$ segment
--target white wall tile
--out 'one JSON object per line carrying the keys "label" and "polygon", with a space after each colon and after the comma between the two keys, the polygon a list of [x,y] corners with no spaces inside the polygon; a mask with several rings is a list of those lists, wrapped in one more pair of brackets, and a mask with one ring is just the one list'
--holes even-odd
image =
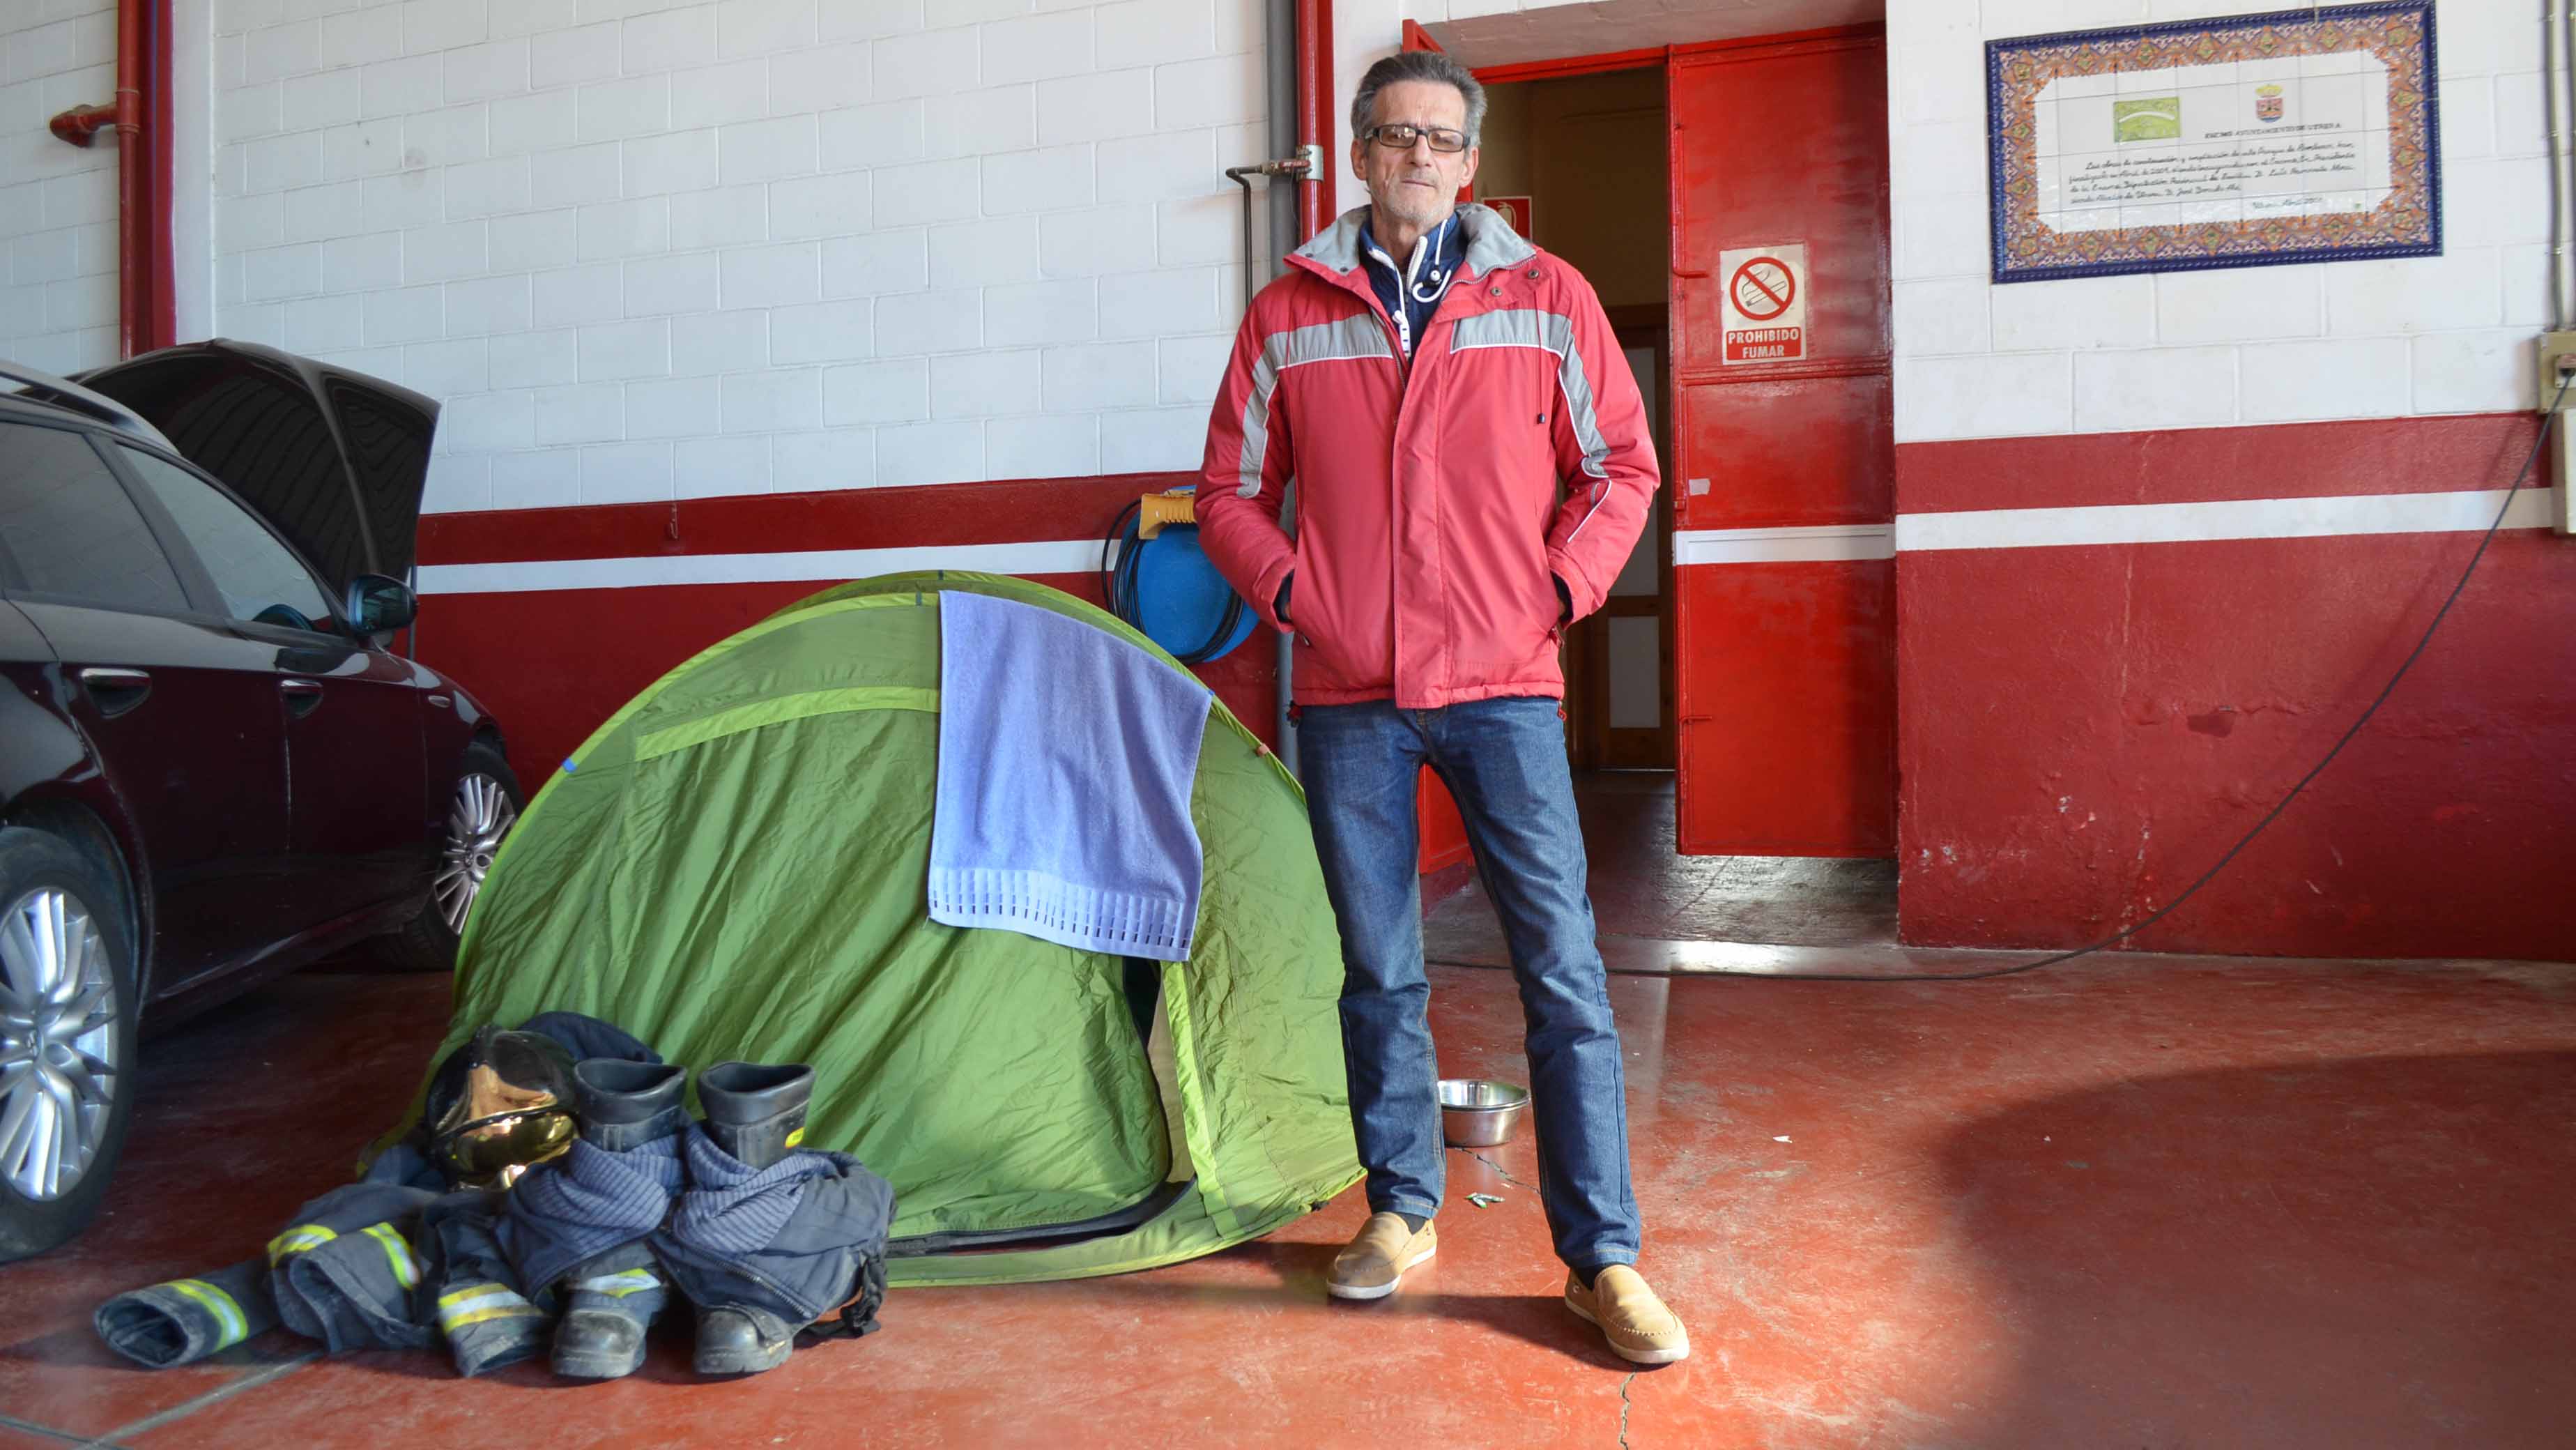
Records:
{"label": "white wall tile", "polygon": [[283,202],[282,224],[277,240],[301,242],[351,235],[363,229],[363,186],[356,180],[334,184],[302,188],[280,194],[266,194],[263,199],[273,204]]}
{"label": "white wall tile", "polygon": [[[320,248],[312,244],[296,244],[249,252],[244,255],[245,299],[252,302],[271,301],[317,292],[320,284]],[[57,280],[49,274],[61,269],[49,266],[42,270],[12,267],[16,280]]]}
{"label": "white wall tile", "polygon": [[756,184],[685,193],[670,197],[671,246],[676,250],[707,248],[769,240],[767,187]]}
{"label": "white wall tile", "polygon": [[446,214],[452,220],[528,211],[532,201],[532,165],[529,157],[516,156],[447,167],[444,182]]}
{"label": "white wall tile", "polygon": [[1093,69],[1093,25],[1091,15],[1080,11],[989,23],[981,28],[982,81],[989,86],[1079,73]]}
{"label": "white wall tile", "polygon": [[1232,334],[1209,334],[1195,337],[1162,338],[1157,347],[1158,401],[1168,405],[1190,403],[1211,404],[1215,399],[1232,351]]}
{"label": "white wall tile", "polygon": [[1898,359],[1894,376],[1897,440],[2048,434],[2072,431],[2071,358],[2065,353]]}
{"label": "white wall tile", "polygon": [[363,305],[360,295],[345,292],[292,300],[284,306],[284,346],[295,351],[312,352],[358,346],[363,342]]}
{"label": "white wall tile", "polygon": [[824,420],[832,426],[910,422],[929,418],[929,359],[914,357],[828,368],[824,374]]}
{"label": "white wall tile", "polygon": [[363,213],[366,226],[372,230],[426,226],[441,221],[445,216],[443,171],[421,169],[368,178],[363,183]]}
{"label": "white wall tile", "polygon": [[[406,53],[417,54],[450,49],[484,41],[489,35],[489,0],[407,0],[400,8],[403,44]],[[501,0],[505,9],[512,0]]]}
{"label": "white wall tile", "polygon": [[1179,407],[1114,411],[1099,414],[1101,434],[1101,470],[1109,473],[1196,470],[1202,460],[1209,412],[1202,406]]}
{"label": "white wall tile", "polygon": [[2240,415],[2247,423],[2402,416],[2409,411],[2412,369],[2408,341],[2401,337],[2248,344],[2240,351]]}
{"label": "white wall tile", "polygon": [[491,458],[490,506],[501,509],[567,507],[579,503],[579,449],[554,448],[534,451],[500,454]]}
{"label": "white wall tile", "polygon": [[931,405],[933,418],[948,419],[1037,411],[1040,385],[1040,353],[1036,350],[987,350],[949,354],[931,359]]}
{"label": "white wall tile", "polygon": [[1223,164],[1218,160],[1218,132],[1212,128],[1161,132],[1133,138],[1101,141],[1096,148],[1098,201],[1105,203],[1155,201],[1208,194],[1215,188],[1233,189],[1222,177]]}
{"label": "white wall tile", "polygon": [[766,492],[769,479],[769,439],[766,435],[746,437],[701,436],[674,443],[674,489],[679,498],[700,498]]}
{"label": "white wall tile", "polygon": [[1156,122],[1162,127],[1193,127],[1260,120],[1265,97],[1257,54],[1223,56],[1156,67],[1154,74]]}
{"label": "white wall tile", "polygon": [[973,349],[984,345],[980,293],[970,289],[897,294],[879,297],[874,315],[879,351],[888,356]]}
{"label": "white wall tile", "polygon": [[478,102],[402,118],[402,141],[406,162],[417,165],[444,165],[480,161],[489,154],[489,104]]}
{"label": "white wall tile", "polygon": [[565,265],[575,261],[578,242],[577,208],[562,209],[493,218],[488,231],[489,258],[494,271],[536,271]]}
{"label": "white wall tile", "polygon": [[2170,348],[2082,352],[2073,357],[2074,425],[2078,431],[2093,432],[2232,423],[2237,407],[2236,352],[2232,347]]}
{"label": "white wall tile", "polygon": [[871,186],[868,172],[850,172],[783,180],[768,184],[770,232],[775,239],[786,240],[856,234],[869,230],[871,215]]}
{"label": "white wall tile", "polygon": [[826,41],[875,38],[922,30],[926,22],[926,0],[821,0],[819,23],[821,38]]}
{"label": "white wall tile", "polygon": [[2415,413],[2534,411],[2543,405],[2536,384],[2537,341],[2528,330],[2453,331],[2416,336],[2411,342],[2412,406]]}
{"label": "white wall tile", "polygon": [[280,84],[282,100],[280,126],[290,130],[309,130],[358,121],[360,114],[360,73],[354,67],[289,78]]}
{"label": "white wall tile", "polygon": [[1046,411],[1068,412],[1150,405],[1156,402],[1157,382],[1155,343],[1137,341],[1051,347],[1044,350],[1042,392]]}
{"label": "white wall tile", "polygon": [[529,39],[515,38],[442,52],[443,94],[448,104],[507,95],[529,89]]}
{"label": "white wall tile", "polygon": [[1100,335],[1101,325],[1097,283],[1088,278],[989,287],[985,293],[987,338],[994,347],[1088,341]]}
{"label": "white wall tile", "polygon": [[821,370],[813,368],[778,369],[754,373],[732,374],[722,378],[720,395],[721,427],[724,432],[770,432],[818,427],[821,419]]}
{"label": "white wall tile", "polygon": [[364,340],[369,346],[435,340],[444,333],[443,289],[429,285],[364,293]]}
{"label": "white wall tile", "polygon": [[528,153],[541,155],[572,143],[577,132],[578,112],[577,92],[569,88],[531,95],[499,98],[487,103],[490,120],[490,152],[495,155]]}
{"label": "white wall tile", "polygon": [[880,427],[876,433],[878,479],[882,485],[897,486],[980,479],[983,475],[982,425],[972,420]]}
{"label": "white wall tile", "polygon": [[916,229],[905,231],[880,231],[864,236],[829,239],[822,244],[823,295],[836,297],[913,291],[928,287],[927,230]]}
{"label": "white wall tile", "polygon": [[1036,84],[1037,143],[1051,146],[1147,133],[1154,128],[1152,72],[1148,69],[1128,69],[1053,79]]}
{"label": "white wall tile", "polygon": [[402,233],[384,232],[329,240],[321,249],[321,286],[331,292],[344,294],[385,289],[401,284],[403,253]]}
{"label": "white wall tile", "polygon": [[582,382],[643,378],[665,375],[670,371],[669,332],[667,322],[659,318],[580,327],[577,334],[578,376]]}
{"label": "white wall tile", "polygon": [[768,112],[770,61],[758,57],[678,72],[671,74],[672,124],[675,128],[692,128],[760,118]]}
{"label": "white wall tile", "polygon": [[447,398],[489,389],[489,340],[478,338],[418,344],[405,348],[405,385],[434,397]]}
{"label": "white wall tile", "polygon": [[403,54],[400,12],[396,7],[382,7],[322,17],[317,22],[317,64],[326,67],[358,66],[397,58]]}
{"label": "white wall tile", "polygon": [[1941,279],[1896,283],[1893,288],[1896,354],[1900,356],[1988,352],[1993,348],[1988,302],[1989,286],[1983,279]]}
{"label": "white wall tile", "polygon": [[816,121],[812,115],[801,115],[769,120],[733,123],[718,129],[721,180],[727,185],[814,173],[817,167]]}
{"label": "white wall tile", "polygon": [[443,281],[478,275],[486,270],[486,223],[479,221],[467,221],[410,229],[403,233],[404,276],[407,283]]}
{"label": "white wall tile", "polygon": [[662,199],[676,193],[694,192],[715,186],[718,174],[716,133],[711,127],[697,130],[630,140],[621,146],[622,188],[627,197]]}
{"label": "white wall tile", "polygon": [[921,159],[925,156],[926,115],[924,102],[917,99],[871,105],[826,113],[818,118],[820,166],[827,171],[889,165]]}
{"label": "white wall tile", "polygon": [[861,298],[773,308],[770,313],[770,362],[777,364],[836,362],[867,358],[873,354],[873,306],[869,299]]}
{"label": "white wall tile", "polygon": [[[264,28],[245,37],[244,80],[256,84],[319,69],[319,22],[309,20]],[[11,80],[74,69],[69,24],[47,27],[15,38]],[[37,43],[39,37],[58,37],[60,54],[26,55],[23,49]]]}
{"label": "white wall tile", "polygon": [[721,253],[721,290],[725,308],[780,306],[817,300],[820,294],[819,247],[813,242],[731,248]]}
{"label": "white wall tile", "polygon": [[530,280],[532,292],[532,325],[542,328],[619,319],[623,316],[622,267],[616,262],[607,262],[535,273]]}
{"label": "white wall tile", "polygon": [[994,418],[987,421],[984,430],[986,476],[993,479],[1077,477],[1100,473],[1100,415],[1087,414]]}
{"label": "white wall tile", "polygon": [[577,134],[582,141],[597,141],[646,135],[669,128],[669,76],[650,75],[586,85],[577,90]]}
{"label": "white wall tile", "polygon": [[621,149],[615,142],[539,152],[533,159],[534,193],[546,206],[565,206],[610,200],[619,196],[622,183]]}
{"label": "white wall tile", "polygon": [[720,425],[720,382],[714,377],[691,376],[629,382],[626,391],[626,413],[630,438],[688,438],[716,432]]}
{"label": "white wall tile", "polygon": [[1133,269],[1143,259],[1145,239],[1155,233],[1155,210],[1149,206],[1116,206],[1055,213],[1040,217],[1040,273],[1050,277],[1093,275]]}
{"label": "white wall tile", "polygon": [[720,260],[713,252],[694,252],[676,255],[635,259],[626,263],[624,279],[625,310],[630,317],[711,311],[721,305]]}
{"label": "white wall tile", "polygon": [[496,388],[521,388],[574,382],[578,377],[577,331],[568,328],[548,331],[518,331],[492,337],[489,341],[491,385]]}
{"label": "white wall tile", "polygon": [[1034,217],[1014,216],[933,227],[929,233],[930,284],[939,287],[991,286],[1034,280],[1038,275],[1038,226]]}
{"label": "white wall tile", "polygon": [[661,501],[674,498],[670,443],[650,442],[587,447],[580,450],[580,500],[586,505]]}
{"label": "white wall tile", "polygon": [[1141,66],[1197,58],[1216,53],[1215,6],[1207,0],[1125,0],[1100,6],[1094,13],[1099,58]]}
{"label": "white wall tile", "polygon": [[872,44],[873,92],[880,101],[948,93],[974,88],[981,83],[981,50],[975,29],[955,28],[891,37]]}
{"label": "white wall tile", "polygon": [[1995,351],[2148,347],[2158,341],[2155,317],[2156,277],[2142,274],[2062,281],[2043,285],[2021,284],[1990,288],[1990,313]]}
{"label": "white wall tile", "polygon": [[2443,257],[2345,263],[2326,266],[2326,313],[2333,333],[2344,336],[2453,330],[2495,326],[2501,321],[2502,297],[2499,257],[2491,248],[2457,250]]}
{"label": "white wall tile", "polygon": [[817,41],[817,0],[724,0],[718,7],[718,53],[726,59],[810,47]]}
{"label": "white wall tile", "polygon": [[870,49],[864,42],[801,48],[769,57],[769,109],[776,114],[824,111],[863,104],[873,98]]}
{"label": "white wall tile", "polygon": [[673,368],[676,375],[712,374],[755,369],[766,366],[768,355],[768,311],[742,311],[705,313],[672,318]]}
{"label": "white wall tile", "polygon": [[452,282],[445,286],[445,331],[450,338],[487,333],[499,337],[523,333],[531,322],[531,283],[528,275],[516,275]]}
{"label": "white wall tile", "polygon": [[615,441],[623,436],[624,419],[623,386],[615,381],[540,389],[534,393],[536,442],[543,444],[582,443]]}
{"label": "white wall tile", "polygon": [[773,492],[820,492],[871,486],[876,481],[873,431],[864,428],[778,434],[771,438],[772,469],[771,488]]}
{"label": "white wall tile", "polygon": [[675,70],[702,65],[716,53],[717,9],[713,4],[701,4],[654,14],[641,15],[621,22],[621,66],[628,75]]}
{"label": "white wall tile", "polygon": [[875,173],[874,207],[879,224],[890,228],[970,218],[979,214],[983,162],[970,158],[887,167]]}
{"label": "white wall tile", "polygon": [[620,74],[620,26],[616,21],[533,35],[529,41],[529,84],[536,89],[545,89],[600,80]]}

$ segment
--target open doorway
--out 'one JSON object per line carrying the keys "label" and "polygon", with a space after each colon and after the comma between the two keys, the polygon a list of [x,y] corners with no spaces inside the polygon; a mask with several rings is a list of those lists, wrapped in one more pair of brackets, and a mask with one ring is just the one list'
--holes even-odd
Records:
{"label": "open doorway", "polygon": [[[1670,218],[1664,69],[1659,55],[1631,69],[1489,81],[1476,198],[1504,208],[1517,229],[1576,268],[1596,289],[1645,401],[1659,460],[1673,457],[1664,403],[1669,391],[1668,300]],[[1570,629],[1563,647],[1569,753],[1576,770],[1671,771],[1675,765],[1671,489],[1658,492],[1655,515],[1614,585],[1605,606]]]}
{"label": "open doorway", "polygon": [[[1476,195],[1594,284],[1645,399],[1665,477],[1653,520],[1601,611],[1568,633],[1565,704],[1597,929],[1614,971],[1706,970],[1708,943],[1837,949],[1894,944],[1892,599],[1884,51],[1875,26],[1852,27],[1479,66],[1488,98]],[[1818,291],[1795,349],[1725,352],[1716,271],[1729,252],[1795,257],[1795,288]],[[1491,906],[1460,867],[1432,887],[1424,943],[1432,960],[1502,966],[1509,958]],[[1436,47],[1440,37],[1416,29],[1408,43]]]}

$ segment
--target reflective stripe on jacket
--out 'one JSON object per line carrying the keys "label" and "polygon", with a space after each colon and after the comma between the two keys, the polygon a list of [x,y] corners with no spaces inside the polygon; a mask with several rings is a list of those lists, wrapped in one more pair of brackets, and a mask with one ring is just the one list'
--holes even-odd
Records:
{"label": "reflective stripe on jacket", "polygon": [[[1400,708],[1429,708],[1504,695],[1562,696],[1553,575],[1564,580],[1577,618],[1598,608],[1649,518],[1659,473],[1641,397],[1593,289],[1574,269],[1516,235],[1492,209],[1471,204],[1458,209],[1469,238],[1464,266],[1418,343],[1408,377],[1390,320],[1365,275],[1357,241],[1367,209],[1357,209],[1291,256],[1289,270],[1258,293],[1242,324],[1213,412],[1196,509],[1203,546],[1221,571],[1274,629],[1279,586],[1294,571],[1289,615],[1299,639],[1294,698],[1317,705],[1391,698]],[[1278,524],[1290,480],[1298,487],[1293,541]]]}

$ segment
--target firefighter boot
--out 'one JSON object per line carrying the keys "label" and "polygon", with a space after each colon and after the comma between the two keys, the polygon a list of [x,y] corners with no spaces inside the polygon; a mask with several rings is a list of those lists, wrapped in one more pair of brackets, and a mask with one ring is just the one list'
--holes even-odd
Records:
{"label": "firefighter boot", "polygon": [[[698,1084],[706,1134],[716,1147],[756,1172],[774,1165],[800,1146],[815,1079],[811,1066],[727,1062],[700,1072]],[[694,1363],[702,1374],[743,1374],[768,1370],[786,1361],[800,1326],[764,1309],[740,1304],[700,1309]]]}
{"label": "firefighter boot", "polygon": [[[561,1376],[590,1379],[620,1378],[639,1367],[644,1357],[647,1329],[666,1304],[670,1291],[647,1241],[641,1238],[572,1267],[560,1280],[566,1308],[553,1342],[553,1369]],[[677,1142],[688,1121],[682,1102],[686,1076],[682,1067],[599,1058],[582,1061],[574,1071],[574,1099],[582,1141],[591,1148],[622,1156],[676,1188]]]}

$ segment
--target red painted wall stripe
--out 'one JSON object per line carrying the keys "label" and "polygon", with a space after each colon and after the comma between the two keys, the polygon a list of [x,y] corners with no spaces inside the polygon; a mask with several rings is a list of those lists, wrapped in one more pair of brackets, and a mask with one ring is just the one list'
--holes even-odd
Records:
{"label": "red painted wall stripe", "polygon": [[2493,414],[2439,419],[2400,419],[1900,444],[1897,449],[1897,513],[2190,502],[2500,488],[2509,484],[2537,434],[2538,419],[2531,414]]}

